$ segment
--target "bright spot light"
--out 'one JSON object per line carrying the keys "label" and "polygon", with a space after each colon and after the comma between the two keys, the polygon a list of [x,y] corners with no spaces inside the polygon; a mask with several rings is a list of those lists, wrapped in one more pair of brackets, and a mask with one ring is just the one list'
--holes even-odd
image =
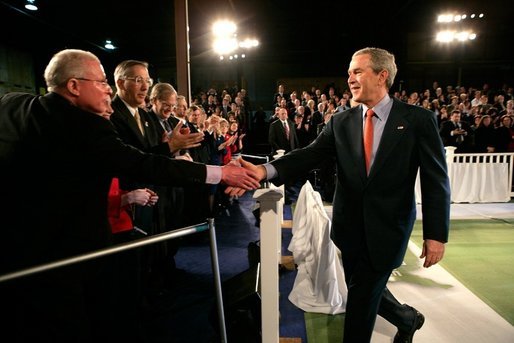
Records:
{"label": "bright spot light", "polygon": [[457,40],[462,42],[468,40],[469,33],[465,32],[460,32],[455,34],[455,39],[457,39]]}
{"label": "bright spot light", "polygon": [[222,38],[220,39],[216,39],[213,44],[213,48],[215,52],[221,55],[230,53],[236,49],[237,49],[237,40],[234,38]]}
{"label": "bright spot light", "polygon": [[230,58],[228,59],[233,60],[233,56],[232,55],[228,57]]}
{"label": "bright spot light", "polygon": [[452,31],[442,31],[438,33],[436,37],[436,40],[440,42],[450,42],[452,41],[454,36],[454,32]]}
{"label": "bright spot light", "polygon": [[465,19],[468,17],[466,16],[468,15],[464,14],[461,16],[463,21]]}
{"label": "bright spot light", "polygon": [[483,18],[484,16],[484,15],[482,12],[480,15],[479,13],[479,18]]}
{"label": "bright spot light", "polygon": [[461,21],[462,17],[459,15],[455,15],[453,19],[456,23],[457,22]]}
{"label": "bright spot light", "polygon": [[241,57],[242,58],[244,59],[246,56],[245,54],[242,54]]}
{"label": "bright spot light", "polygon": [[104,46],[106,49],[111,50],[115,50],[116,48],[113,44],[111,40],[106,40]]}
{"label": "bright spot light", "polygon": [[227,37],[232,35],[236,32],[237,28],[235,23],[231,21],[226,20],[222,20],[215,23],[214,24],[212,30],[215,36],[218,37]]}
{"label": "bright spot light", "polygon": [[443,23],[448,23],[453,21],[453,15],[451,14],[442,14],[438,16],[438,20],[436,21]]}
{"label": "bright spot light", "polygon": [[224,56],[220,55],[219,58],[220,60],[224,60]]}
{"label": "bright spot light", "polygon": [[35,3],[35,0],[27,0],[27,3],[25,4],[25,8],[32,11],[37,11],[38,9],[38,8]]}
{"label": "bright spot light", "polygon": [[251,48],[256,47],[259,45],[259,41],[255,39],[245,39],[245,40],[240,42],[239,45],[242,48]]}
{"label": "bright spot light", "polygon": [[447,43],[451,42],[455,40],[462,42],[468,41],[469,40],[473,40],[476,38],[476,34],[468,31],[463,31],[459,32],[453,31],[442,31],[437,34],[436,39],[436,40],[440,42]]}

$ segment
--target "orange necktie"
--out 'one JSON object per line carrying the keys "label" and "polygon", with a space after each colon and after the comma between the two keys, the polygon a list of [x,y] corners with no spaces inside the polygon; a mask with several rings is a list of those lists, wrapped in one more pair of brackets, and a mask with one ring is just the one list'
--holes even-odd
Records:
{"label": "orange necktie", "polygon": [[373,149],[373,124],[372,120],[374,113],[372,109],[368,109],[366,113],[366,118],[364,130],[364,148],[366,168],[367,174],[369,174],[370,167],[371,161],[371,157]]}

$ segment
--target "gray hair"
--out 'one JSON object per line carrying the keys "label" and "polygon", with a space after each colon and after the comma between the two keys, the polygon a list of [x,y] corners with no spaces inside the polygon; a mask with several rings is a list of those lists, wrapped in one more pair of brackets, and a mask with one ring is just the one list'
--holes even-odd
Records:
{"label": "gray hair", "polygon": [[114,79],[116,84],[119,79],[122,79],[131,75],[128,75],[129,70],[133,67],[136,66],[142,66],[148,69],[149,64],[147,62],[135,60],[125,60],[117,65],[114,72]]}
{"label": "gray hair", "polygon": [[177,93],[173,86],[171,84],[167,83],[158,83],[153,86],[153,87],[149,96],[150,100],[161,100],[169,95],[176,95]]}
{"label": "gray hair", "polygon": [[388,77],[386,81],[386,86],[389,90],[391,88],[394,82],[395,77],[397,73],[397,67],[395,63],[395,56],[391,53],[383,49],[371,47],[367,47],[357,51],[353,54],[352,58],[356,56],[366,54],[370,56],[371,63],[371,67],[376,74],[384,70],[388,71]]}
{"label": "gray hair", "polygon": [[50,61],[44,71],[44,76],[48,91],[54,91],[56,88],[64,86],[71,77],[81,77],[88,68],[87,62],[94,61],[100,62],[97,56],[88,51],[73,49],[65,49],[55,54]]}

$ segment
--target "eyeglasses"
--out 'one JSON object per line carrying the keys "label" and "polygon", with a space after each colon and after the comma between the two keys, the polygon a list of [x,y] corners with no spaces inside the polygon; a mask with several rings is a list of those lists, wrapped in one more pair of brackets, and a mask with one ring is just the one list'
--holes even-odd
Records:
{"label": "eyeglasses", "polygon": [[134,81],[136,84],[141,85],[144,81],[150,88],[153,84],[153,80],[152,78],[148,78],[146,79],[140,76],[135,76],[137,77],[125,77],[124,80],[129,80]]}
{"label": "eyeglasses", "polygon": [[176,106],[171,104],[170,103],[159,100],[162,106],[162,107],[167,108],[173,108]]}
{"label": "eyeglasses", "polygon": [[75,79],[83,81],[97,82],[98,83],[103,87],[105,88],[110,87],[110,86],[107,79],[101,80],[96,80],[92,79],[84,78],[75,77]]}

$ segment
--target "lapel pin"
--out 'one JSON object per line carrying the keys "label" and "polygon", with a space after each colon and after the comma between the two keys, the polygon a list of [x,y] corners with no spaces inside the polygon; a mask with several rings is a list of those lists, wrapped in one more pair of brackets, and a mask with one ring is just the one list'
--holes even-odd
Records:
{"label": "lapel pin", "polygon": [[148,122],[145,122],[145,126],[148,127],[149,127]]}
{"label": "lapel pin", "polygon": [[404,126],[399,126],[398,125],[397,130],[403,130],[404,128]]}

